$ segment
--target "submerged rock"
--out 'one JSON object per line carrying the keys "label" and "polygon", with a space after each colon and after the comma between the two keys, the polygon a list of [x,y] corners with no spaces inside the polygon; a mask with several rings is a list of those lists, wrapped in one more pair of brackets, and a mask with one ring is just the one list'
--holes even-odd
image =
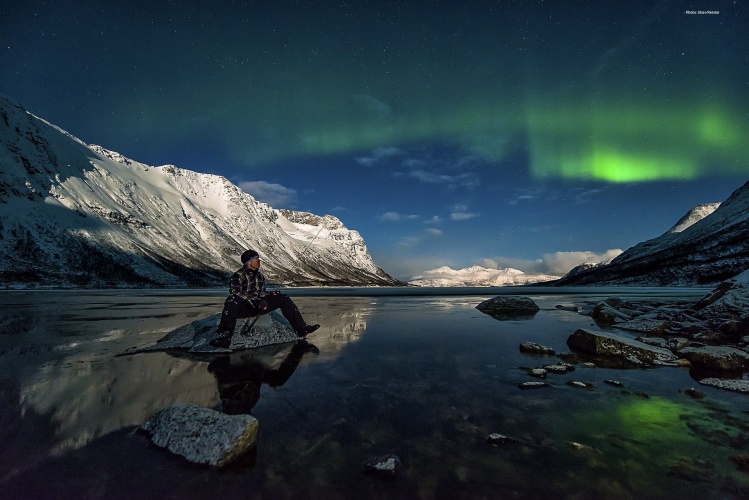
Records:
{"label": "submerged rock", "polygon": [[551,387],[548,383],[542,382],[524,382],[518,384],[518,387],[523,390],[535,389],[547,387]]}
{"label": "submerged rock", "polygon": [[549,372],[557,374],[562,374],[570,372],[575,370],[574,365],[564,362],[560,362],[562,363],[548,364],[543,366],[543,369]]}
{"label": "submerged rock", "polygon": [[482,312],[498,319],[513,319],[531,317],[537,313],[540,309],[536,303],[530,297],[510,296],[498,296],[491,299],[485,300],[475,307]]}
{"label": "submerged rock", "polygon": [[493,433],[488,436],[487,441],[490,445],[495,446],[495,447],[507,444],[517,444],[521,442],[518,439],[498,433]]}
{"label": "submerged rock", "polygon": [[176,403],[154,414],[140,427],[151,434],[151,439],[153,443],[183,457],[193,463],[222,467],[237,459],[256,445],[259,426],[259,421],[249,414],[235,415],[227,415],[214,410],[184,403]]}
{"label": "submerged rock", "polygon": [[392,477],[397,475],[403,467],[400,459],[397,455],[391,454],[376,457],[368,457],[362,465],[362,470],[366,473],[384,477]]}

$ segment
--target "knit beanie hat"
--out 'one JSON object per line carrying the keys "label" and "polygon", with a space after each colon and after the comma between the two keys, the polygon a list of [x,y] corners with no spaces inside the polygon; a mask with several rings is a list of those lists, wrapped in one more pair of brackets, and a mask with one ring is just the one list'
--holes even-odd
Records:
{"label": "knit beanie hat", "polygon": [[249,262],[256,257],[259,257],[259,254],[254,250],[249,249],[242,253],[240,259],[243,265],[245,265]]}

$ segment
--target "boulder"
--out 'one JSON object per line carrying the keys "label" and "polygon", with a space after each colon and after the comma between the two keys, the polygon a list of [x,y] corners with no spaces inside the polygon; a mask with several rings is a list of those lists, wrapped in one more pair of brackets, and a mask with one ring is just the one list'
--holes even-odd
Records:
{"label": "boulder", "polygon": [[154,344],[143,346],[123,353],[132,354],[140,352],[155,351],[184,350],[193,353],[224,353],[230,351],[255,348],[265,346],[298,341],[298,337],[286,320],[275,311],[260,316],[250,330],[249,326],[254,318],[239,321],[229,349],[217,348],[209,345],[209,341],[215,337],[217,327],[220,317],[220,313],[198,320],[178,328],[169,333]]}
{"label": "boulder", "polygon": [[645,344],[623,336],[605,332],[585,329],[578,329],[568,338],[567,343],[570,348],[579,350],[599,356],[619,358],[636,365],[640,363],[655,364],[669,364],[677,361],[677,357],[669,350]]}
{"label": "boulder", "polygon": [[536,303],[530,297],[510,296],[498,296],[491,299],[485,300],[475,307],[482,312],[498,319],[513,319],[527,317],[531,317],[537,313],[540,309]]}
{"label": "boulder", "polygon": [[176,403],[154,414],[140,427],[151,434],[151,441],[156,445],[167,449],[171,452],[181,456],[193,463],[222,467],[230,463],[256,446],[259,426],[259,421],[249,414],[235,415],[227,415],[214,410],[184,403]]}
{"label": "boulder", "polygon": [[686,347],[677,352],[678,356],[689,360],[694,368],[717,371],[741,371],[744,367],[749,366],[749,353],[739,349],[726,346],[702,346],[698,347]]}

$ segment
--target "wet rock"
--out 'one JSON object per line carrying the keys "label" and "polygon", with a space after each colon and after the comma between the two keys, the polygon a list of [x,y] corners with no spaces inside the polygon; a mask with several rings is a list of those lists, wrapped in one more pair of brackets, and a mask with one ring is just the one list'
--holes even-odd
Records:
{"label": "wet rock", "polygon": [[543,382],[524,382],[518,384],[518,387],[522,390],[537,389],[547,387],[551,386],[547,383]]}
{"label": "wet rock", "polygon": [[548,364],[543,366],[543,369],[549,372],[557,374],[562,374],[570,372],[575,370],[574,364],[566,363],[557,363],[555,364]]}
{"label": "wet rock", "polygon": [[687,347],[678,351],[678,356],[689,360],[694,368],[716,371],[741,371],[744,367],[749,366],[749,353],[739,349],[727,346],[703,346],[699,347]]}
{"label": "wet rock", "polygon": [[496,447],[508,444],[517,444],[521,442],[518,439],[501,434],[497,433],[491,433],[487,439],[487,443],[491,445]]}
{"label": "wet rock", "polygon": [[605,332],[582,329],[578,329],[568,338],[567,343],[571,348],[600,356],[621,358],[633,364],[644,363],[654,364],[659,363],[674,363],[678,358],[672,353],[665,349],[648,345],[623,336]]}
{"label": "wet rock", "polygon": [[557,305],[554,307],[558,310],[573,312],[579,312],[579,310],[578,306],[573,305],[571,306]]}
{"label": "wet rock", "polygon": [[529,318],[535,315],[540,309],[536,303],[529,297],[513,296],[498,296],[482,302],[475,308],[497,319],[508,319]]}
{"label": "wet rock", "polygon": [[593,384],[589,384],[579,381],[571,380],[567,382],[567,386],[568,385],[575,388],[587,389],[590,390],[594,389],[594,388]]}
{"label": "wet rock", "polygon": [[543,345],[528,341],[525,341],[520,344],[520,351],[526,353],[542,355],[555,355],[555,349]]}
{"label": "wet rock", "polygon": [[649,399],[650,397],[647,393],[643,392],[633,392],[625,390],[621,390],[621,394],[626,395],[632,395],[640,397],[644,399]]}
{"label": "wet rock", "polygon": [[581,365],[586,368],[597,368],[597,366],[595,363],[591,362],[585,362],[581,363]]}
{"label": "wet rock", "polygon": [[399,474],[402,468],[402,464],[400,458],[394,454],[390,454],[377,457],[369,457],[362,463],[362,471],[369,474],[381,477],[393,477]]}
{"label": "wet rock", "polygon": [[694,388],[689,388],[685,390],[685,393],[694,399],[704,399],[706,396],[706,394]]}
{"label": "wet rock", "polygon": [[737,379],[706,378],[699,381],[700,384],[727,390],[749,394],[749,380]]}
{"label": "wet rock", "polygon": [[545,369],[541,368],[535,368],[531,369],[527,369],[527,373],[532,376],[537,378],[544,379],[545,379],[548,372]]}
{"label": "wet rock", "polygon": [[250,415],[227,415],[214,410],[184,403],[176,403],[154,414],[140,427],[151,434],[151,441],[156,445],[167,449],[171,452],[181,456],[193,463],[222,467],[230,463],[256,446],[259,424],[258,420]]}
{"label": "wet rock", "polygon": [[620,382],[615,380],[609,379],[605,380],[604,379],[604,383],[617,387],[621,387],[624,385]]}
{"label": "wet rock", "polygon": [[593,454],[603,455],[603,453],[598,449],[585,444],[573,441],[566,441],[565,444],[572,449],[577,451],[586,453]]}

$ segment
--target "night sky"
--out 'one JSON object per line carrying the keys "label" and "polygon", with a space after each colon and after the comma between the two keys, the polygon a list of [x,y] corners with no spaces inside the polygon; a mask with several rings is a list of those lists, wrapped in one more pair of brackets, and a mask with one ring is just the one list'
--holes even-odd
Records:
{"label": "night sky", "polygon": [[525,271],[563,273],[579,262],[603,257],[665,232],[694,205],[723,200],[749,179],[749,8],[746,1],[659,1],[650,2],[560,1],[247,1],[69,1],[5,0],[0,7],[0,92],[88,143],[101,145],[149,165],[173,164],[196,171],[223,175],[272,206],[334,215],[363,235],[378,265],[401,279],[441,265],[514,267]]}

